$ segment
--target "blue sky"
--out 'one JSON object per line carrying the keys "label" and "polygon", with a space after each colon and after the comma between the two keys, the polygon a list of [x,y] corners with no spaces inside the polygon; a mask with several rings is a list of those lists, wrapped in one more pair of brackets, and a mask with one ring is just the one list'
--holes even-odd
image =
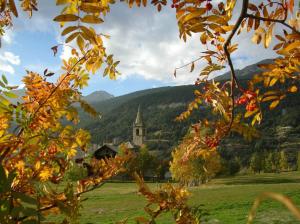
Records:
{"label": "blue sky", "polygon": [[[197,77],[199,70],[204,65],[201,61],[197,66],[194,73],[189,73],[188,69],[179,71],[176,79],[173,75],[174,68],[182,65],[198,57],[200,52],[204,50],[199,43],[199,37],[195,35],[186,43],[179,39],[174,9],[165,6],[160,14],[152,7],[128,9],[124,2],[113,6],[109,15],[104,18],[105,23],[96,28],[101,32],[111,35],[111,39],[106,43],[108,52],[115,54],[114,58],[121,61],[119,69],[122,74],[115,82],[102,77],[101,71],[91,77],[88,87],[83,90],[83,94],[86,95],[97,90],[104,90],[116,96],[139,90],[163,86],[192,84]],[[6,35],[2,40],[2,47],[0,51],[0,72],[6,75],[10,83],[20,85],[26,69],[38,72],[42,72],[46,68],[59,74],[61,58],[66,58],[70,54],[68,48],[63,48],[55,58],[50,48],[63,40],[59,34],[61,30],[52,20],[59,13],[59,9],[54,5],[55,0],[45,0],[40,2],[39,11],[30,19],[24,14],[15,20],[13,29],[7,31]],[[238,52],[233,55],[236,68],[241,68],[266,58],[275,56],[270,50],[266,50],[259,46],[249,43],[249,35],[243,34],[235,39],[241,46]]]}

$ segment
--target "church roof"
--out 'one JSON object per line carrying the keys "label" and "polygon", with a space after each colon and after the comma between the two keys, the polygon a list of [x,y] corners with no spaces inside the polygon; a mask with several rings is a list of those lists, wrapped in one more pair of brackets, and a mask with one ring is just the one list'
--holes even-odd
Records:
{"label": "church roof", "polygon": [[129,141],[124,143],[126,147],[126,148],[131,149],[133,149],[137,147],[131,142]]}
{"label": "church roof", "polygon": [[140,106],[139,104],[137,115],[135,121],[135,125],[143,125],[142,116],[141,109],[140,111]]}

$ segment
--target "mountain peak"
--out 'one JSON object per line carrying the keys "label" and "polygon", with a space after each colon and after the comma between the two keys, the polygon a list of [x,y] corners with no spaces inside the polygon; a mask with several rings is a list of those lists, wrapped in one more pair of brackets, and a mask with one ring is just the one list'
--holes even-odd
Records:
{"label": "mountain peak", "polygon": [[97,90],[99,91],[95,91],[88,95],[84,97],[84,100],[90,103],[95,103],[107,100],[115,97],[111,94],[107,92],[102,90]]}
{"label": "mountain peak", "polygon": [[[250,79],[256,74],[261,72],[263,70],[258,67],[259,64],[265,64],[272,63],[273,59],[265,59],[253,64],[249,65],[241,69],[235,69],[235,71],[236,75],[239,80],[246,80]],[[215,77],[215,80],[218,81],[222,81],[230,79],[230,76],[231,72],[229,71],[222,75]]]}

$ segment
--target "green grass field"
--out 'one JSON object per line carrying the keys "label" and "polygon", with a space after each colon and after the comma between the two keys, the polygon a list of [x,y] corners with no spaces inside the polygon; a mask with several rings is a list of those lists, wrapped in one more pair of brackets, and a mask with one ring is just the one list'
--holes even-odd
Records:
{"label": "green grass field", "polygon": [[[209,184],[198,187],[189,188],[192,194],[189,203],[192,205],[198,205],[203,204],[208,213],[208,223],[222,223],[227,224],[246,223],[248,213],[256,196],[263,192],[268,191],[278,192],[289,196],[296,204],[300,205],[300,172],[291,172],[279,174],[260,174],[248,176],[239,176],[230,178],[218,179],[213,180]],[[145,215],[143,208],[146,202],[143,197],[138,195],[135,183],[107,183],[101,188],[85,195],[89,199],[83,202],[82,214],[80,223],[91,223],[95,224],[102,223],[109,224],[129,217],[128,223],[134,223],[134,217]],[[291,223],[298,223],[286,209],[278,202],[267,200],[261,205],[254,223]],[[157,221],[163,224],[174,223],[170,214],[166,214]],[[149,184],[152,188],[156,188],[159,184]]]}

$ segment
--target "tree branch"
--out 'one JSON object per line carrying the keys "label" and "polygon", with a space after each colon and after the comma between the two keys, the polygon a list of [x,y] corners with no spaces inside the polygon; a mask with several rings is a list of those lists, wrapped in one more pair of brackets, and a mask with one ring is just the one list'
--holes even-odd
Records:
{"label": "tree branch", "polygon": [[[79,63],[85,59],[86,59],[86,53],[71,67],[65,76],[57,85],[50,93],[47,97],[39,106],[33,113],[31,119],[34,119],[36,115],[39,111],[53,95],[67,77],[70,76],[70,75],[73,70]],[[0,163],[2,163],[2,162],[6,156],[9,152],[10,151],[10,147],[7,147],[0,157]],[[24,128],[21,128],[19,132],[16,137],[20,137],[24,130]]]}
{"label": "tree branch", "polygon": [[232,62],[230,53],[228,49],[228,48],[231,43],[231,41],[241,24],[243,20],[246,16],[247,15],[247,11],[249,0],[243,0],[242,6],[241,13],[233,29],[229,35],[223,47],[230,67],[231,73],[231,91],[230,95],[232,100],[232,107],[230,123],[229,124],[228,129],[229,131],[233,123],[234,117],[234,92],[235,86],[238,86],[238,81],[235,72],[234,67]]}
{"label": "tree branch", "polygon": [[[96,185],[89,189],[79,193],[75,194],[76,197],[80,197],[83,194],[94,190],[103,186],[106,182],[102,182],[102,183]],[[54,208],[58,207],[58,205],[54,203],[54,204],[44,207],[41,208],[37,210],[38,213],[46,211],[51,209]],[[20,217],[17,221],[22,221],[29,217],[30,216],[22,216],[24,217]],[[66,198],[65,200],[59,201],[62,202],[66,202],[67,200]]]}
{"label": "tree branch", "polygon": [[280,19],[274,19],[262,17],[257,16],[250,14],[247,13],[246,16],[247,17],[263,21],[267,21],[272,22],[279,23],[287,27],[293,31],[294,32],[298,34],[300,34],[300,32],[293,27],[286,23],[286,19],[278,20]]}

